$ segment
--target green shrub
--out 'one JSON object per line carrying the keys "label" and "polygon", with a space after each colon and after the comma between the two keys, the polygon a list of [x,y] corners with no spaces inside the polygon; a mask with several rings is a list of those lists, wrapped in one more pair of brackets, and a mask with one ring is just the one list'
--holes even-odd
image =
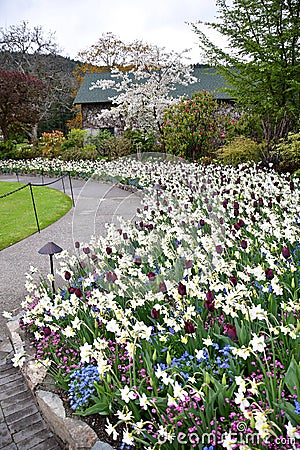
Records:
{"label": "green shrub", "polygon": [[78,129],[73,129],[68,132],[65,142],[63,142],[62,147],[62,151],[64,151],[71,148],[76,148],[81,149],[83,148],[88,137],[88,133],[86,130]]}
{"label": "green shrub", "polygon": [[279,160],[279,164],[278,169],[279,172],[288,172],[293,173],[300,169],[300,133],[289,133],[287,139],[281,140],[277,145],[274,151],[278,156]]}
{"label": "green shrub", "polygon": [[154,133],[147,134],[140,130],[126,130],[123,135],[125,139],[126,138],[130,140],[131,144],[132,153],[142,152],[143,153],[147,152],[149,153],[155,151],[155,138]]}
{"label": "green shrub", "polygon": [[132,144],[131,140],[124,135],[121,135],[121,136],[115,139],[108,144],[110,144],[108,148],[108,155],[109,159],[112,159],[120,157],[127,156],[133,153]]}
{"label": "green shrub", "polygon": [[5,142],[0,141],[0,159],[4,160],[5,159],[12,159],[15,157],[16,145],[14,141],[3,141]]}
{"label": "green shrub", "polygon": [[87,142],[95,147],[97,151],[100,156],[107,156],[108,154],[109,148],[114,145],[114,142],[115,138],[108,130],[104,129],[98,132],[96,136],[90,136],[87,138]]}
{"label": "green shrub", "polygon": [[31,144],[25,143],[20,143],[22,144],[17,144],[16,147],[14,154],[14,159],[29,159],[38,157],[40,155],[40,151],[38,147]]}
{"label": "green shrub", "polygon": [[230,164],[234,166],[244,162],[251,161],[258,162],[261,158],[263,146],[252,140],[250,138],[246,138],[242,136],[236,137],[229,143],[220,148],[217,152],[217,157],[222,163],[226,164]]}
{"label": "green shrub", "polygon": [[200,158],[211,155],[215,150],[217,143],[221,138],[224,133],[229,117],[220,113],[218,104],[211,93],[204,91],[200,92],[195,92],[191,98],[183,98],[178,102],[172,105],[164,112],[163,137],[166,152],[192,160],[200,160]]}
{"label": "green shrub", "polygon": [[95,160],[100,157],[94,145],[86,145],[82,148],[81,148],[76,147],[68,148],[62,153],[62,158],[65,160]]}

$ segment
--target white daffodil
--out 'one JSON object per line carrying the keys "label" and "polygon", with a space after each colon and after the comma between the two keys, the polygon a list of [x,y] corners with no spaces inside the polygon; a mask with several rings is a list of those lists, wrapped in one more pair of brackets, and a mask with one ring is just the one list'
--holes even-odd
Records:
{"label": "white daffodil", "polygon": [[127,385],[122,389],[120,389],[121,396],[122,400],[126,403],[129,403],[130,400],[134,400],[136,397],[136,395],[134,391],[131,391],[128,385]]}
{"label": "white daffodil", "polygon": [[263,352],[266,346],[265,340],[264,339],[264,335],[258,337],[255,333],[254,336],[250,341],[249,345],[251,349],[253,352],[254,353],[258,352],[261,353]]}
{"label": "white daffodil", "polygon": [[108,435],[110,436],[112,435],[113,440],[117,440],[119,434],[116,430],[114,426],[112,425],[108,419],[106,419],[107,423],[105,426],[105,430]]}
{"label": "white daffodil", "polygon": [[80,356],[81,362],[85,362],[89,363],[92,353],[93,348],[91,344],[85,343],[84,345],[80,347]]}
{"label": "white daffodil", "polygon": [[289,421],[287,425],[285,425],[286,431],[287,429],[287,434],[289,438],[294,440],[295,439],[300,439],[300,427],[296,427],[292,425],[290,421]]}

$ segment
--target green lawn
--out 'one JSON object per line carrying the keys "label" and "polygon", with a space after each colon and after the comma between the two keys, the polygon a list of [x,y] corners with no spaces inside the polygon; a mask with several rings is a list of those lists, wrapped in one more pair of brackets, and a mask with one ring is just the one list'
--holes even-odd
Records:
{"label": "green lawn", "polygon": [[[21,240],[37,231],[37,226],[29,186],[6,197],[0,199],[0,250],[1,250]],[[40,229],[44,228],[57,220],[67,212],[72,207],[72,201],[68,196],[55,189],[41,186],[37,187],[33,186],[32,189],[36,206]],[[19,188],[25,185],[20,183],[6,182],[0,182],[0,196]]]}

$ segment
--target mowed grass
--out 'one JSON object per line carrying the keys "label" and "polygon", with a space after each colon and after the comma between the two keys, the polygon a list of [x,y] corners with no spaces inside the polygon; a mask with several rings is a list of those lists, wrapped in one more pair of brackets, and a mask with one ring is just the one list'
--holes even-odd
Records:
{"label": "mowed grass", "polygon": [[[29,186],[6,197],[0,199],[0,250],[1,250],[13,244],[38,231]],[[40,229],[47,227],[68,212],[72,205],[72,201],[68,196],[61,192],[51,188],[40,186],[36,187],[32,187]],[[24,186],[22,183],[6,182],[0,182],[0,197],[4,194]]]}

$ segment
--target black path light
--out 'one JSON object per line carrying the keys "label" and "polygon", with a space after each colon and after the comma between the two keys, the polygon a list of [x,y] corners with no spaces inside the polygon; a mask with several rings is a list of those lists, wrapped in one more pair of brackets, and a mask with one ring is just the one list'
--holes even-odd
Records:
{"label": "black path light", "polygon": [[153,188],[156,192],[156,194],[157,204],[159,201],[159,192],[163,190],[161,185],[159,184],[155,184]]}
{"label": "black path light", "polygon": [[41,248],[38,252],[38,253],[42,254],[46,254],[50,256],[50,266],[52,277],[53,275],[52,286],[53,292],[55,292],[54,277],[53,257],[53,256],[55,253],[59,253],[63,251],[63,249],[56,244],[52,242],[49,242]]}

